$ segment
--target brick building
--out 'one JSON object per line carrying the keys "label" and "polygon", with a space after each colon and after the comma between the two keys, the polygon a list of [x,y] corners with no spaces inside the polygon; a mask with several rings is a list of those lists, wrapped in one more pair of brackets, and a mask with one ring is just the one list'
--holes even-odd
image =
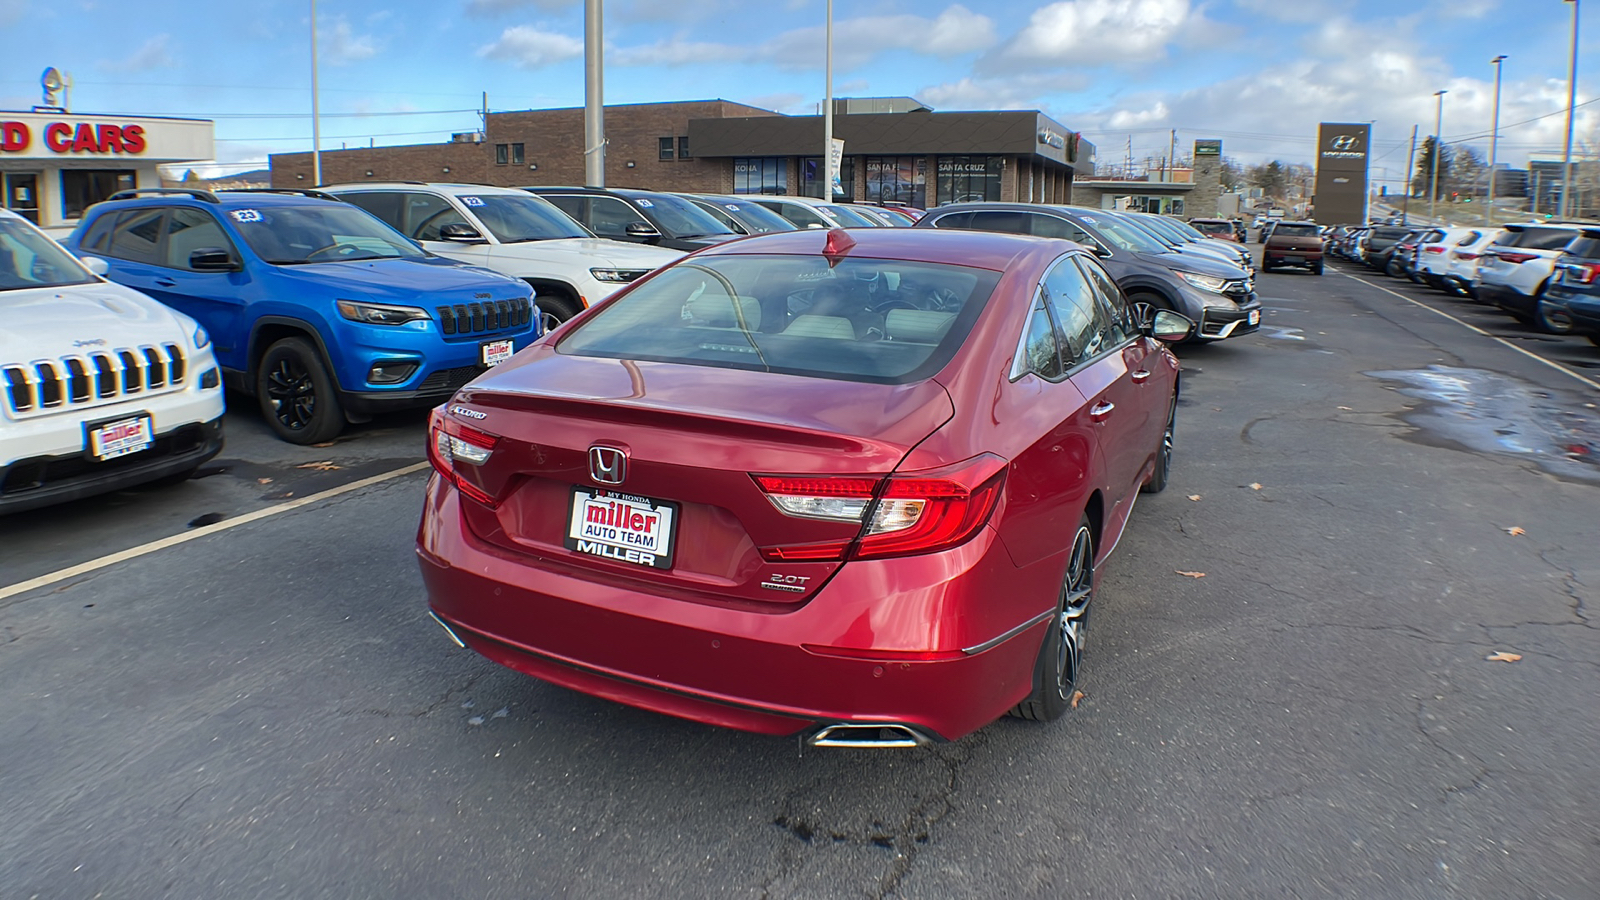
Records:
{"label": "brick building", "polygon": [[[963,198],[1068,203],[1074,171],[1092,171],[1093,147],[1039,111],[935,112],[908,98],[841,98],[835,102],[834,135],[846,143],[840,176],[843,196],[850,199],[895,200],[925,207]],[[717,193],[821,194],[822,116],[793,116],[722,100],[606,106],[605,114],[607,186]],[[584,176],[582,107],[488,113],[484,131],[448,143],[323,151],[323,183],[399,180],[466,182],[507,186],[583,184]],[[273,154],[270,165],[274,187],[312,186],[311,153]]]}

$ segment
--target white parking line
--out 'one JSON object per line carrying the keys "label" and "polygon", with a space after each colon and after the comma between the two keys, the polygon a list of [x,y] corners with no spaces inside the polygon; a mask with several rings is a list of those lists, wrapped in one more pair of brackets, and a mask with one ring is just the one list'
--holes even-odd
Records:
{"label": "white parking line", "polygon": [[21,582],[0,588],[0,601],[30,591],[82,575],[167,548],[302,507],[428,468],[429,462],[421,462],[366,478],[282,504],[262,509],[220,522],[156,540]]}
{"label": "white parking line", "polygon": [[1338,274],[1379,290],[1434,313],[1488,338],[1531,359],[1551,367],[1571,377],[1596,390],[1600,390],[1600,383],[1585,376],[1559,363],[1533,353],[1478,327],[1424,303],[1336,268]]}

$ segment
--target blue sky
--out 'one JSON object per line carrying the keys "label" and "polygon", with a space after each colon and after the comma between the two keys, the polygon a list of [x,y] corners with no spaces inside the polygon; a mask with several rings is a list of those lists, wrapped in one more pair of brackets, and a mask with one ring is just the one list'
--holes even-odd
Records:
{"label": "blue sky", "polygon": [[[1374,178],[1401,178],[1411,126],[1432,132],[1435,90],[1446,89],[1443,134],[1488,148],[1494,55],[1506,54],[1500,159],[1519,164],[1532,152],[1561,147],[1571,6],[1556,0],[976,0],[949,4],[887,0],[835,0],[835,93],[841,96],[914,95],[939,110],[1037,107],[1096,142],[1103,162],[1165,153],[1171,128],[1185,147],[1197,138],[1223,138],[1225,153],[1248,163],[1272,158],[1310,162],[1317,121],[1374,121]],[[0,81],[0,108],[23,109],[39,101],[37,76],[49,64],[74,76],[73,111],[214,117],[219,161],[232,170],[264,163],[267,153],[310,148],[308,0],[198,3],[187,0],[0,0],[0,36],[7,51]],[[323,146],[420,143],[477,128],[476,109],[485,90],[491,110],[583,104],[583,3],[574,0],[318,0]],[[814,111],[822,96],[824,0],[607,0],[605,19],[608,103],[720,97],[793,113]],[[1580,35],[1579,103],[1600,93],[1600,8],[1593,10]],[[1600,146],[1599,103],[1579,110],[1577,141]]]}

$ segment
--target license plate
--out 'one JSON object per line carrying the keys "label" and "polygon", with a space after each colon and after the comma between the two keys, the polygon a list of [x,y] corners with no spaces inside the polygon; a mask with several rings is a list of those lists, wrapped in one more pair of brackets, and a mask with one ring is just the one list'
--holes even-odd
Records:
{"label": "license plate", "polygon": [[147,416],[139,416],[105,424],[90,430],[89,435],[91,453],[97,460],[107,460],[131,454],[148,448],[153,442],[151,419]]}
{"label": "license plate", "polygon": [[1261,314],[1260,310],[1251,310],[1247,316],[1247,324],[1251,325],[1255,325],[1259,324],[1261,318]]}
{"label": "license plate", "polygon": [[487,367],[493,367],[511,358],[514,351],[513,341],[509,339],[485,342],[481,346],[481,356],[482,364]]}
{"label": "license plate", "polygon": [[663,569],[671,568],[678,504],[637,496],[578,486],[573,491],[565,546],[573,551],[625,563]]}

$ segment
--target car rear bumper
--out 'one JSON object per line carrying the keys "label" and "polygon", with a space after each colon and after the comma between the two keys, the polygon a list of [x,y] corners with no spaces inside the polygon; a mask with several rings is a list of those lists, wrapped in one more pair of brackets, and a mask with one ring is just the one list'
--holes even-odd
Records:
{"label": "car rear bumper", "polygon": [[481,541],[463,524],[459,492],[430,479],[417,553],[432,612],[464,645],[508,668],[595,696],[696,721],[766,734],[787,734],[836,723],[904,724],[927,736],[953,740],[994,720],[1030,691],[1034,663],[1050,618],[1051,589],[1036,591],[1041,601],[997,634],[956,635],[972,617],[952,616],[1007,596],[1025,596],[1016,569],[992,528],[950,551],[918,557],[846,563],[811,599],[790,605],[694,603],[666,598],[602,573],[566,572]]}
{"label": "car rear bumper", "polygon": [[81,451],[63,455],[36,457],[18,460],[0,469],[0,516],[83,498],[145,483],[190,470],[215,456],[223,446],[223,425],[220,417],[212,421],[187,424],[156,433],[153,445],[146,450],[103,462],[94,461]]}
{"label": "car rear bumper", "polygon": [[1533,315],[1536,300],[1513,287],[1480,279],[1475,284],[1476,296],[1479,300],[1519,314]]}

